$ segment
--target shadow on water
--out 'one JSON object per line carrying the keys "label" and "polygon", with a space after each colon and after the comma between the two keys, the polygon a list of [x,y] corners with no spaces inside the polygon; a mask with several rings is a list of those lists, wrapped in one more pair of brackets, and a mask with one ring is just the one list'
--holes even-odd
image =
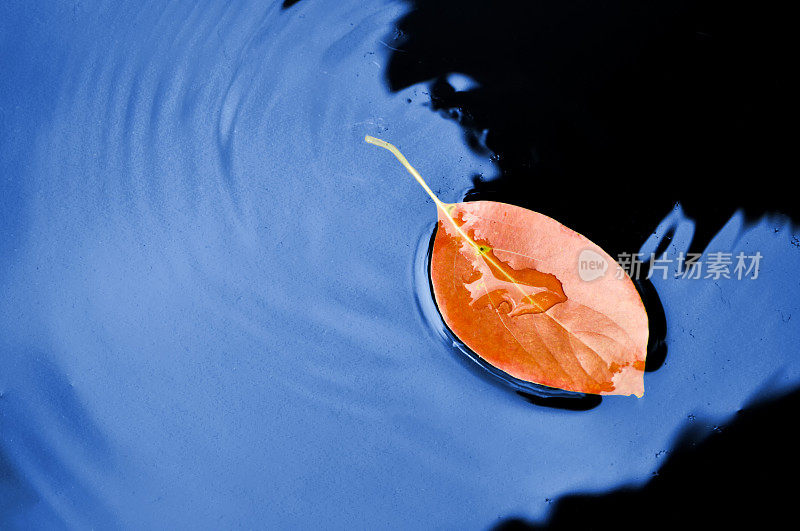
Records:
{"label": "shadow on water", "polygon": [[[490,180],[476,174],[465,200],[493,200],[516,204],[548,215],[590,238],[612,255],[637,251],[676,202],[696,224],[689,252],[701,252],[738,208],[749,222],[776,211],[798,220],[800,201],[781,184],[797,172],[790,128],[797,118],[796,92],[789,73],[796,35],[784,4],[681,0],[592,2],[587,0],[547,1],[407,0],[411,8],[386,42],[394,49],[387,73],[390,88],[396,91],[417,83],[429,83],[432,109],[460,124],[470,147],[493,157],[499,176]],[[570,496],[557,503],[550,525],[563,528],[616,526],[623,521],[636,525],[656,517],[679,523],[694,522],[693,509],[701,509],[700,523],[736,522],[738,508],[776,507],[787,501],[787,492],[772,486],[776,470],[798,472],[785,422],[800,405],[800,391],[788,397],[741,413],[731,426],[695,446],[696,432],[688,432],[657,476],[643,488],[623,490],[600,496]],[[638,287],[652,322],[647,371],[657,370],[665,361],[666,316],[653,284],[639,282]],[[500,529],[539,528],[521,521],[507,521]]]}
{"label": "shadow on water", "polygon": [[[570,495],[557,500],[546,523],[533,523],[518,519],[507,520],[497,526],[495,530],[572,529],[617,529],[623,525],[638,526],[658,520],[657,528],[744,528],[746,515],[758,517],[759,528],[770,528],[770,524],[782,523],[795,498],[794,488],[787,488],[800,472],[800,462],[794,458],[798,447],[794,427],[787,419],[792,419],[800,406],[800,389],[784,397],[756,405],[740,412],[728,426],[720,428],[703,424],[702,419],[694,419],[692,428],[686,430],[655,476],[642,487],[619,489],[602,495]],[[782,489],[774,487],[783,479]]]}
{"label": "shadow on water", "polygon": [[[410,0],[411,11],[399,21],[389,46],[399,49],[392,54],[387,76],[393,91],[421,82],[430,82],[433,108],[460,122],[470,145],[493,155],[501,176],[490,181],[476,175],[468,200],[486,199],[509,202],[550,215],[596,242],[613,256],[620,252],[635,252],[675,202],[680,202],[688,216],[698,221],[691,251],[702,250],[738,207],[752,219],[777,210],[797,218],[800,202],[782,190],[780,177],[796,174],[788,132],[797,108],[789,80],[790,52],[795,33],[778,3],[759,4],[758,10],[743,2],[662,0],[648,3],[620,0],[599,3],[583,0],[519,2],[504,1]],[[452,72],[472,77],[477,86],[458,87],[449,80]]]}
{"label": "shadow on water", "polygon": [[[107,526],[115,520],[97,493],[91,491],[82,476],[89,472],[87,465],[97,470],[105,470],[111,466],[110,450],[107,441],[76,396],[72,387],[58,368],[52,365],[44,354],[30,351],[19,352],[18,363],[7,365],[13,368],[0,379],[0,433],[4,434],[0,442],[0,528],[15,528],[24,522],[23,527],[55,528],[81,526],[86,524]],[[62,491],[50,491],[53,484],[72,493],[81,505],[67,505]],[[83,464],[80,471],[65,463],[64,455],[74,456],[69,461],[74,464],[76,456]],[[14,442],[14,451],[4,446],[5,441]]]}
{"label": "shadow on water", "polygon": [[664,364],[667,354],[667,346],[666,341],[667,323],[665,313],[656,289],[650,280],[639,280],[633,281],[643,301],[648,317],[649,334],[645,367],[645,372],[652,372],[659,369]]}

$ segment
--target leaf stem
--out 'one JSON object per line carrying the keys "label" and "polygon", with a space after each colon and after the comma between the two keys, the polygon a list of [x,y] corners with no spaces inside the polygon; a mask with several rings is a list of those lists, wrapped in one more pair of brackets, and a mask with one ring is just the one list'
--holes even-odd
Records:
{"label": "leaf stem", "polygon": [[424,180],[416,169],[412,166],[401,152],[392,144],[380,139],[367,135],[366,134],[365,139],[366,142],[389,150],[403,165],[428,194],[437,206],[444,209],[446,212],[446,205],[440,201]]}
{"label": "leaf stem", "polygon": [[433,200],[436,205],[450,222],[457,232],[482,256],[485,251],[484,247],[479,245],[468,236],[455,221],[451,215],[454,205],[441,202],[424,180],[416,169],[412,166],[401,152],[392,144],[383,140],[367,135],[364,138],[366,142],[386,149],[392,153],[403,165],[428,194]]}
{"label": "leaf stem", "polygon": [[392,144],[383,140],[367,135],[366,134],[365,139],[366,142],[386,149],[392,153],[403,165],[428,194],[433,200],[436,205],[447,218],[455,229],[474,249],[478,255],[491,264],[517,288],[523,297],[528,299],[532,305],[539,307],[540,311],[544,311],[517,282],[511,275],[488,255],[486,254],[489,249],[476,243],[470,236],[466,234],[450,214],[454,205],[450,204],[446,204],[439,200],[418,172],[408,161],[402,153]]}

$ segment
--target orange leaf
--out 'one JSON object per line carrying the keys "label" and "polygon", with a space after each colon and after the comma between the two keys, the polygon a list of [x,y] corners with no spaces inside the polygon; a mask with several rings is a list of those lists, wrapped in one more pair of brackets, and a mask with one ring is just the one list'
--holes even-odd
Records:
{"label": "orange leaf", "polygon": [[[648,336],[648,320],[642,301],[632,282],[611,257],[585,237],[544,215],[513,205],[488,201],[445,204],[436,197],[418,173],[393,145],[367,135],[365,141],[391,150],[433,199],[438,211],[438,226],[431,259],[431,278],[435,299],[445,322],[455,335],[485,361],[517,379],[574,392],[610,395],[644,395],[643,376]],[[579,259],[586,266],[593,264],[599,268],[579,270]]]}

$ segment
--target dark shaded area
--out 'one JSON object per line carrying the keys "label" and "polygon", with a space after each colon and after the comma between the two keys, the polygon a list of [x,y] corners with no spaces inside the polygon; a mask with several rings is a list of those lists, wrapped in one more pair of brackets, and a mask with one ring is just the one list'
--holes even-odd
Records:
{"label": "dark shaded area", "polygon": [[[392,90],[431,80],[433,106],[461,123],[471,146],[493,152],[501,177],[489,183],[477,177],[467,199],[490,199],[517,204],[549,215],[591,238],[615,257],[619,252],[635,252],[677,200],[690,216],[698,220],[693,251],[701,250],[737,208],[743,207],[750,218],[778,210],[797,219],[798,199],[782,187],[784,180],[798,173],[790,144],[795,136],[790,129],[796,118],[795,88],[789,81],[796,32],[786,4],[680,0],[538,1],[410,0],[412,10],[398,22],[398,31],[386,41],[394,48],[387,76]],[[463,73],[477,80],[479,88],[457,92],[446,80],[447,73]]]}
{"label": "dark shaded area", "polygon": [[[690,252],[701,252],[732,214],[741,207],[750,221],[776,211],[798,220],[800,201],[784,184],[799,173],[793,153],[797,108],[792,70],[797,37],[788,3],[669,0],[549,1],[407,0],[412,8],[385,42],[394,48],[387,76],[391,89],[398,90],[419,82],[429,83],[433,110],[459,122],[471,148],[493,155],[500,177],[488,182],[478,175],[466,200],[499,200],[546,213],[593,240],[614,257],[622,252],[635,253],[677,201],[697,224]],[[754,519],[766,528],[792,515],[793,480],[798,474],[797,441],[791,420],[800,403],[800,390],[787,397],[740,413],[730,427],[708,434],[709,428],[697,419],[656,476],[644,488],[619,490],[606,495],[573,495],[558,501],[546,526],[509,519],[498,529],[597,529],[629,527],[737,528]],[[666,320],[657,294],[649,282],[637,283],[652,323],[647,368],[648,372],[664,365]],[[451,73],[467,74],[479,87],[456,91],[446,77]]]}
{"label": "dark shaded area", "polygon": [[800,463],[796,457],[799,439],[793,420],[800,405],[800,389],[783,398],[758,405],[738,413],[734,421],[723,429],[715,429],[695,419],[696,427],[686,431],[655,477],[640,489],[622,489],[603,495],[575,495],[562,498],[555,505],[546,524],[536,524],[517,519],[508,520],[497,526],[496,530],[553,529],[618,529],[622,526],[653,528],[692,529],[741,529],[749,523],[758,523],[757,530],[784,527],[795,510],[796,490],[793,485],[800,471]]}
{"label": "dark shaded area", "polygon": [[[77,397],[69,381],[49,360],[45,353],[22,349],[19,353],[5,355],[17,356],[17,363],[7,364],[12,369],[0,377],[0,529],[32,528],[60,528],[70,524],[61,520],[64,516],[40,490],[56,485],[89,502],[93,514],[71,515],[101,526],[113,522],[113,517],[96,493],[90,491],[78,475],[65,464],[61,454],[64,450],[83,453],[86,461],[106,470],[112,464],[108,443]],[[20,447],[25,460],[21,468],[16,464],[12,453],[7,447],[11,442],[18,453]],[[35,419],[48,419],[46,435]],[[50,438],[55,431],[62,438],[55,442]],[[31,482],[30,477],[39,478]]]}
{"label": "dark shaded area", "polygon": [[286,9],[296,4],[300,0],[284,0],[282,4],[282,9]]}
{"label": "dark shaded area", "polygon": [[602,403],[602,397],[598,395],[593,395],[580,393],[574,393],[575,396],[542,396],[522,391],[516,393],[529,402],[535,405],[552,408],[573,411],[587,411],[593,409]]}
{"label": "dark shaded area", "polygon": [[663,306],[656,290],[652,283],[648,280],[634,280],[635,284],[645,307],[648,317],[649,333],[647,351],[647,356],[645,364],[645,372],[652,372],[659,369],[665,362],[667,354],[667,345],[666,341],[667,325],[666,317]]}

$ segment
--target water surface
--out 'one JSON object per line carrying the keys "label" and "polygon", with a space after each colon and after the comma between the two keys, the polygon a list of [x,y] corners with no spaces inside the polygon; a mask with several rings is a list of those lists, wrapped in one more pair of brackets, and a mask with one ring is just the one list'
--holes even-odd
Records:
{"label": "water surface", "polygon": [[[393,159],[361,140],[366,133],[391,141],[416,165],[442,200],[458,201],[473,187],[473,176],[499,173],[489,153],[470,148],[458,123],[432,111],[429,85],[421,81],[393,91],[386,72],[398,23],[410,7],[401,2],[300,2],[284,10],[279,2],[5,2],[0,9],[0,117],[0,224],[0,526],[35,526],[155,528],[432,526],[483,528],[511,516],[542,520],[559,495],[643,484],[656,472],[682,431],[693,425],[708,433],[754,400],[787,392],[799,383],[796,273],[800,257],[788,220],[771,216],[751,225],[735,214],[709,245],[709,249],[764,254],[759,280],[653,280],[667,317],[668,356],[660,370],[646,374],[644,399],[611,397],[583,411],[536,406],[485,375],[442,337],[424,313],[425,295],[415,280],[417,247],[429,237],[436,207]],[[667,234],[669,253],[688,249],[697,224],[678,206],[669,212],[642,249],[650,253]]]}

